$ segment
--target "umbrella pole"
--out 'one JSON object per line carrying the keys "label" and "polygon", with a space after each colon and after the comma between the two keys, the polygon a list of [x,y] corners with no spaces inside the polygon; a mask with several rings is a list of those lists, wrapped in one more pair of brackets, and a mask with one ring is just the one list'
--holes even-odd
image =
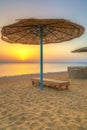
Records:
{"label": "umbrella pole", "polygon": [[43,27],[41,26],[39,26],[40,34],[40,88],[42,91],[43,87]]}

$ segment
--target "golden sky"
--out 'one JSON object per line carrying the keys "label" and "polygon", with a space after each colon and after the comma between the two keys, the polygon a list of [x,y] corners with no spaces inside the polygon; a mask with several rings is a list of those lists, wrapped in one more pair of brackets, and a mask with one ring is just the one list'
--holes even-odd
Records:
{"label": "golden sky", "polygon": [[[0,44],[0,57],[1,61],[12,62],[10,61],[15,62],[39,62],[40,54],[40,46],[38,45],[29,45],[17,44],[13,44],[7,43],[3,41],[1,41]],[[78,57],[78,61],[80,59],[86,58],[86,55],[82,54],[78,54],[76,55],[75,53],[71,53],[72,49],[73,47],[74,49],[73,41],[68,41],[70,42],[59,43],[44,45],[43,47],[43,51],[44,61],[47,62],[61,62],[65,61],[63,62],[74,61],[72,60],[76,61]]]}

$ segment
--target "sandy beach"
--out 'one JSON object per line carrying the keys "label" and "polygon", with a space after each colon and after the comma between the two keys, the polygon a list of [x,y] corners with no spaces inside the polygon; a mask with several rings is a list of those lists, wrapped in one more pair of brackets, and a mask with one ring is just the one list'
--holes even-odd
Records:
{"label": "sandy beach", "polygon": [[87,130],[87,79],[72,79],[68,78],[68,76],[67,72],[61,73],[52,73],[44,74],[44,77],[49,78],[62,80],[66,80],[70,81],[70,83],[69,90],[59,91],[55,89],[45,87],[42,91],[39,88],[39,86],[32,86],[31,81],[31,77],[36,77],[40,76],[38,74],[32,75],[27,75],[8,77],[4,77],[0,78],[0,130]]}

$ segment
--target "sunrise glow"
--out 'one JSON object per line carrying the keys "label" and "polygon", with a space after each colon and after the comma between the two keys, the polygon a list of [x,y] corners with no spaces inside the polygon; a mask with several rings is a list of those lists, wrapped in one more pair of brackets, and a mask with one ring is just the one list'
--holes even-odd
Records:
{"label": "sunrise glow", "polygon": [[31,60],[35,59],[33,60],[38,59],[39,55],[38,48],[35,49],[33,53],[33,48],[32,47],[19,45],[20,46],[17,46],[13,52],[13,57],[17,59],[15,60],[24,61],[33,61]]}
{"label": "sunrise glow", "polygon": [[15,56],[20,60],[24,60],[28,59],[31,55],[31,52],[27,53],[29,52],[25,49],[23,48],[18,49],[15,53]]}

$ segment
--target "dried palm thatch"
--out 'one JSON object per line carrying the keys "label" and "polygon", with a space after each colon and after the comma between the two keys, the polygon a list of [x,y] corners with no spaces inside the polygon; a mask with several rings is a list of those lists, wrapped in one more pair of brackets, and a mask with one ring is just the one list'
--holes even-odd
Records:
{"label": "dried palm thatch", "polygon": [[16,43],[31,44],[38,44],[36,45],[40,44],[40,32],[39,27],[41,26],[43,29],[43,34],[44,44],[53,43],[58,43],[66,41],[73,39],[77,37],[80,37],[84,32],[84,27],[82,27],[82,26],[72,22],[68,20],[62,19],[37,19],[32,18],[28,19],[22,19],[15,23],[8,26],[4,26],[1,31],[2,35],[2,40],[12,43]]}
{"label": "dried palm thatch", "polygon": [[72,52],[72,53],[81,52],[87,52],[87,47],[82,47],[84,48],[77,49],[73,51]]}

